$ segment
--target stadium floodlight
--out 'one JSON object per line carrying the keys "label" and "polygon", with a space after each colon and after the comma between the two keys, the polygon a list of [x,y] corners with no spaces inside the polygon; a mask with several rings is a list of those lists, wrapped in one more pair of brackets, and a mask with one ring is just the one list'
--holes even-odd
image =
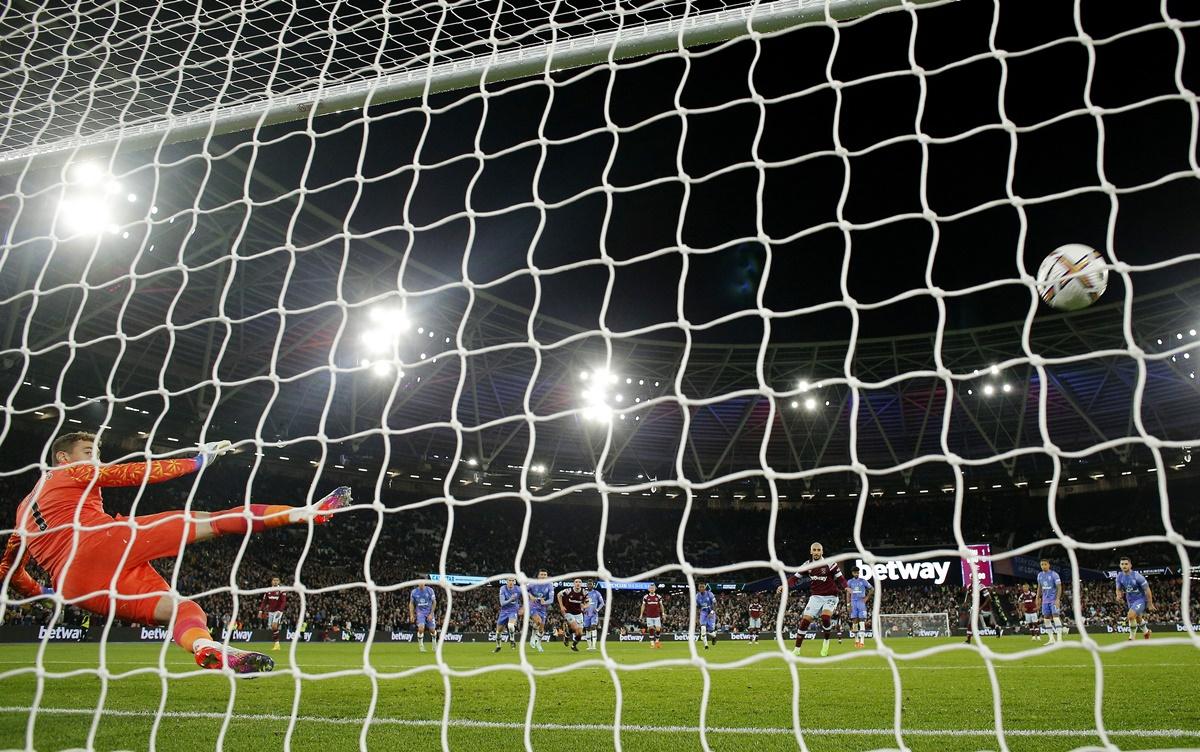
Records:
{"label": "stadium floodlight", "polygon": [[88,186],[98,185],[103,178],[105,173],[104,168],[97,162],[90,161],[73,165],[70,171],[70,176],[73,182],[79,185]]}
{"label": "stadium floodlight", "polygon": [[363,343],[367,348],[369,352],[382,352],[388,349],[391,344],[392,340],[387,331],[376,329],[372,329],[363,333],[361,338]]}
{"label": "stadium floodlight", "polygon": [[1193,328],[1194,329],[1189,329],[1189,335],[1193,337],[1197,336],[1197,330]]}
{"label": "stadium floodlight", "polygon": [[1012,387],[1010,383],[1005,383],[1002,387],[1003,392],[1008,393],[1012,391]]}
{"label": "stadium floodlight", "polygon": [[467,460],[467,464],[472,467],[477,466],[478,462],[476,458],[471,458]]}
{"label": "stadium floodlight", "polygon": [[793,401],[789,404],[791,408],[796,409],[800,406],[798,401]]}
{"label": "stadium floodlight", "polygon": [[983,393],[987,396],[992,396],[995,392],[995,388],[990,384],[986,384],[983,389]]}
{"label": "stadium floodlight", "polygon": [[88,195],[70,199],[64,199],[59,205],[59,215],[68,231],[79,234],[96,234],[112,224],[111,217],[105,202],[102,198]]}
{"label": "stadium floodlight", "polygon": [[989,370],[992,375],[998,375],[1000,370],[998,366],[994,364],[992,365],[991,365]]}
{"label": "stadium floodlight", "polygon": [[807,391],[810,385],[807,380],[799,380],[798,387],[801,392]]}
{"label": "stadium floodlight", "polygon": [[376,376],[383,377],[390,375],[392,371],[391,364],[385,361],[377,361],[372,366],[372,371]]}
{"label": "stadium floodlight", "polygon": [[804,401],[804,406],[806,410],[811,411],[815,410],[817,406],[816,400],[810,397]]}

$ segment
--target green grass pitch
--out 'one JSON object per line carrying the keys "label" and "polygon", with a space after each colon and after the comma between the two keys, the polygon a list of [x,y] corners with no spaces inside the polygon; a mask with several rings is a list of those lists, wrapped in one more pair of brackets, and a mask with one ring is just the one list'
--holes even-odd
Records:
{"label": "green grass pitch", "polygon": [[[297,645],[296,664],[306,675],[297,682],[285,649],[274,674],[247,680],[209,674],[161,678],[156,671],[160,654],[173,674],[196,669],[189,656],[173,646],[113,643],[104,652],[108,686],[96,675],[101,651],[97,644],[53,644],[44,649],[46,677],[32,736],[33,748],[148,749],[179,750],[266,750],[283,748],[295,706],[290,745],[297,750],[357,750],[373,694],[372,680],[361,672],[367,660],[376,672],[374,720],[364,734],[368,748],[384,750],[439,750],[446,680],[451,691],[447,737],[451,750],[522,750],[531,682],[521,670],[479,671],[499,664],[518,668],[518,654],[506,647],[496,656],[488,644],[447,644],[442,653],[446,666],[472,675],[442,677],[432,652],[421,653],[411,644],[375,644],[329,643]],[[1113,745],[1123,749],[1200,746],[1200,651],[1191,645],[1165,644],[1162,639],[1099,655],[1104,669],[1103,719]],[[1046,751],[1101,745],[1092,714],[1096,676],[1092,654],[1071,642],[1048,654],[995,662],[1008,749]],[[722,642],[697,656],[708,665],[707,744],[713,750],[793,750],[791,673],[775,643]],[[834,646],[828,661],[797,664],[803,737],[810,750],[857,750],[899,746],[892,729],[895,689],[892,671],[884,658],[857,650],[850,641]],[[978,651],[959,649],[898,661],[904,745],[915,750],[999,749],[988,672]],[[666,642],[660,651],[639,643],[610,643],[608,653],[621,682],[621,748],[634,751],[703,749],[699,730],[704,674],[699,665],[629,667],[669,659],[691,660],[687,644]],[[596,653],[574,653],[551,643],[544,654],[527,654],[537,674],[530,741],[534,750],[612,750],[617,687]],[[29,713],[38,682],[31,672],[38,645],[0,645],[0,748],[26,748]],[[958,640],[902,639],[887,643],[900,655],[962,642]],[[1035,647],[1028,638],[1017,636],[987,640],[988,648],[1009,655]],[[104,710],[93,729],[94,711],[103,693]],[[817,658],[819,643],[808,643],[805,657]],[[734,669],[721,665],[748,658],[755,660]],[[1103,637],[1101,646],[1115,646],[1119,638]],[[156,731],[152,727],[161,701],[163,712]]]}

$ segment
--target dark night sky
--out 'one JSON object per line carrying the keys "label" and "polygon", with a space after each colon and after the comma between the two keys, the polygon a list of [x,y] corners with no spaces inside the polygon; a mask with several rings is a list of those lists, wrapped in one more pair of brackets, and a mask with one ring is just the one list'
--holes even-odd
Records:
{"label": "dark night sky", "polygon": [[[720,252],[692,254],[685,295],[685,314],[694,324],[754,306],[757,287],[766,284],[766,305],[780,312],[838,298],[846,240],[835,227],[774,245],[769,277],[763,278],[766,253],[754,239],[759,174],[748,161],[759,118],[756,106],[745,102],[709,113],[689,113],[681,165],[695,179],[739,163],[742,168],[694,183],[686,204],[677,179],[615,195],[604,247],[619,261],[676,245],[681,210],[683,241],[698,252],[743,239]],[[479,143],[488,155],[523,143],[523,149],[488,159],[470,198],[476,210],[509,210],[479,221],[468,274],[481,283],[523,268],[539,221],[538,211],[511,206],[532,199],[539,122],[547,105],[547,86],[514,82],[492,86]],[[687,108],[715,107],[750,95],[749,80],[768,99],[821,85],[833,40],[831,29],[816,26],[765,40],[751,75],[755,46],[746,40],[694,58],[680,97]],[[620,135],[608,182],[624,188],[676,175],[681,120],[677,115],[646,121],[671,110],[685,64],[671,55],[617,72],[610,115],[620,127],[640,126]],[[1173,100],[1105,116],[1105,176],[1118,187],[1129,187],[1187,168],[1192,115],[1184,102]],[[1120,260],[1145,264],[1191,250],[1200,225],[1200,181],[1181,179],[1120,197],[1114,240]],[[1004,205],[941,224],[932,279],[947,290],[1015,276],[1020,224],[1015,207]],[[1097,184],[1097,123],[1084,114],[1018,135],[1012,190],[1029,199]],[[928,197],[932,210],[946,216],[1005,196],[1010,134],[995,128],[929,148]],[[861,302],[876,302],[923,284],[932,242],[931,225],[919,218],[852,232],[848,291]],[[1072,41],[1008,61],[1005,113],[1021,128],[1084,106],[1088,48]],[[1174,74],[1178,47],[1170,30],[1157,29],[1098,46],[1092,98],[1099,107],[1120,107],[1176,92]],[[762,207],[764,231],[776,240],[834,219],[845,176],[841,159],[827,155],[767,170]],[[859,224],[920,210],[921,145],[910,139],[852,158],[844,217]],[[942,139],[1000,121],[997,104],[1001,65],[990,57],[930,77],[921,131]],[[845,87],[838,129],[843,145],[853,152],[914,131],[920,82],[911,74]],[[1094,191],[1027,207],[1028,229],[1022,255],[1031,274],[1044,254],[1066,241],[1104,247],[1110,212],[1109,197]],[[827,87],[768,106],[759,154],[767,161],[788,160],[833,148],[835,94]],[[608,324],[619,330],[675,319],[682,256],[673,252],[617,270]],[[927,71],[986,51],[994,6],[973,0],[919,12],[915,59]],[[907,67],[911,16],[892,12],[843,29],[832,71],[844,83]],[[605,198],[595,193],[548,212],[533,258],[542,270],[598,257]],[[614,140],[603,130],[577,142],[549,146],[538,188],[542,200],[559,202],[600,183]],[[603,127],[607,70],[559,72],[545,128],[547,139],[563,139]],[[1013,52],[1075,35],[1071,2],[1003,3],[996,44]],[[455,92],[433,97],[436,114],[419,161],[430,166],[470,151],[483,115],[482,99]],[[375,177],[411,163],[424,119],[408,102],[376,108],[374,114],[400,113],[371,123],[364,174]],[[601,266],[543,276],[542,312],[594,329],[608,273]],[[410,216],[420,226],[462,211],[478,162],[470,159],[422,171]],[[965,327],[1023,318],[1030,301],[1025,288],[1008,286],[949,300],[949,326]],[[351,221],[359,232],[401,223],[410,173],[369,184]],[[862,337],[934,330],[937,314],[930,296],[863,313]],[[458,279],[468,225],[460,219],[419,234],[412,257]],[[309,186],[324,185],[352,173],[362,137],[362,126],[318,139]],[[1160,20],[1157,4],[1083,3],[1083,26],[1095,39]],[[806,340],[848,337],[849,315],[837,311],[775,322],[775,339]],[[294,137],[264,150],[259,164],[286,185],[294,184],[309,148],[308,139]],[[1139,293],[1195,276],[1194,265],[1137,277]],[[761,325],[754,318],[712,332],[717,339],[756,341]],[[500,288],[501,295],[531,304],[533,285],[527,275]],[[1185,86],[1196,89],[1195,29],[1184,29],[1190,49],[1182,70]],[[312,198],[339,215],[349,204],[348,186]],[[337,115],[316,121],[319,132],[336,130],[351,118]],[[1169,8],[1178,17],[1195,17],[1197,7],[1175,2]],[[1105,300],[1111,303],[1125,294],[1115,274]],[[295,129],[283,125],[260,134],[260,142]]]}

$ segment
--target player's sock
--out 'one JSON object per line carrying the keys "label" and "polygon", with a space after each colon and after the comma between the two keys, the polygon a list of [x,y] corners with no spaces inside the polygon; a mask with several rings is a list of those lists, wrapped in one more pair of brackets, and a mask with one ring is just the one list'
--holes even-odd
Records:
{"label": "player's sock", "polygon": [[806,636],[808,627],[811,623],[811,618],[807,616],[802,618],[797,635],[795,639],[795,648],[800,649]]}
{"label": "player's sock", "polygon": [[708,638],[707,629],[705,625],[701,625],[700,634],[701,632],[701,640],[703,644],[706,649],[708,648]]}
{"label": "player's sock", "polygon": [[191,601],[186,600],[177,604],[176,617],[172,632],[173,639],[180,647],[190,652],[195,652],[195,644],[197,640],[206,640],[211,642],[211,634],[207,627],[207,619],[205,613],[198,605]]}
{"label": "player's sock", "polygon": [[1042,631],[1047,637],[1049,643],[1054,643],[1054,634],[1053,627],[1049,619],[1044,619],[1043,622]]}
{"label": "player's sock", "polygon": [[289,511],[299,508],[283,505],[250,504],[248,508],[254,519],[247,519],[244,514],[248,507],[240,507],[214,512],[207,520],[216,535],[244,534],[248,531],[256,533],[272,528],[290,524]]}
{"label": "player's sock", "polygon": [[1055,617],[1053,620],[1054,631],[1057,636],[1058,641],[1062,642],[1065,631],[1063,627],[1062,622],[1060,617]]}

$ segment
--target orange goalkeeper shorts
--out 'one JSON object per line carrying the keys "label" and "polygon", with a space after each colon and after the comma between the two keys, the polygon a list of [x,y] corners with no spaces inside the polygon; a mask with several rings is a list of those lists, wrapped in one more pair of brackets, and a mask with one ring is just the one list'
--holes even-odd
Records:
{"label": "orange goalkeeper shorts", "polygon": [[[184,535],[185,522],[180,511],[136,517],[137,525],[136,536],[128,527],[122,526],[81,534],[75,556],[61,577],[54,577],[59,593],[68,600],[82,598],[75,606],[106,617],[114,606],[116,618],[142,624],[155,624],[154,612],[160,598],[169,594],[170,586],[148,562],[160,558],[176,555],[185,542]],[[194,529],[188,531],[187,541],[194,539]]]}

